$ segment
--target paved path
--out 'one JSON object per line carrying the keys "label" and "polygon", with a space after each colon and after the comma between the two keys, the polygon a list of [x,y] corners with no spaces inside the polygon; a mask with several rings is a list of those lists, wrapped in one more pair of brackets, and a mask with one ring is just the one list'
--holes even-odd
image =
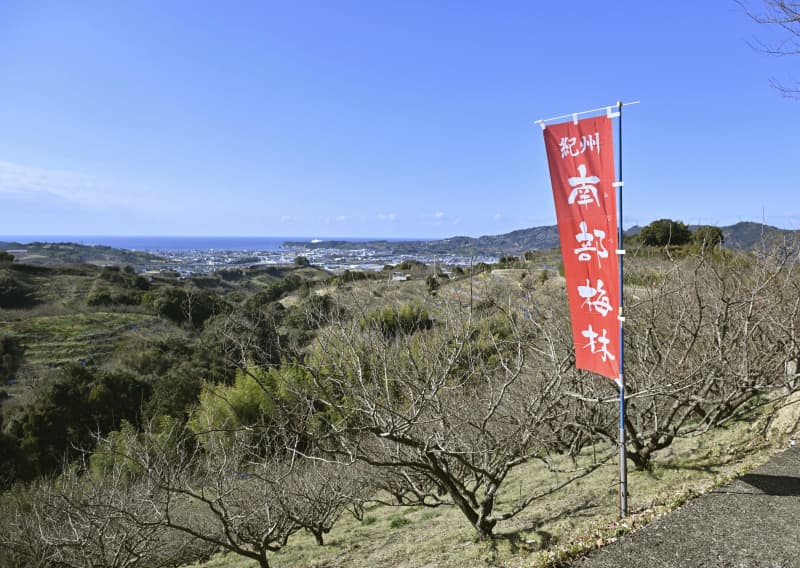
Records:
{"label": "paved path", "polygon": [[664,516],[638,531],[575,562],[573,568],[684,568],[800,568],[800,448],[792,448],[775,456],[767,463],[731,483],[688,503],[683,507]]}

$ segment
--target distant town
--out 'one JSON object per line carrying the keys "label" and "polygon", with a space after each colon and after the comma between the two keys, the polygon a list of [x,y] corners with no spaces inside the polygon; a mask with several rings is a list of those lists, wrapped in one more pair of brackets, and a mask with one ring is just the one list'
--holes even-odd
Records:
{"label": "distant town", "polygon": [[472,263],[496,263],[499,257],[491,255],[479,254],[472,256],[457,254],[394,254],[389,251],[377,251],[371,248],[344,249],[340,248],[303,248],[295,246],[272,251],[228,250],[149,251],[163,258],[164,262],[148,262],[137,267],[139,271],[162,270],[172,270],[184,276],[194,274],[207,273],[223,269],[257,265],[284,265],[294,263],[297,257],[305,257],[309,263],[335,273],[339,273],[346,270],[380,271],[387,265],[395,266],[406,260],[414,260],[428,264],[439,264],[443,266],[468,266]]}
{"label": "distant town", "polygon": [[[17,261],[32,264],[60,264],[81,263],[131,265],[139,272],[170,270],[184,276],[240,267],[283,265],[293,264],[298,257],[303,257],[311,264],[335,273],[347,270],[380,271],[388,265],[396,266],[408,259],[431,265],[466,267],[478,263],[495,263],[504,256],[520,256],[529,251],[553,250],[559,246],[558,228],[552,225],[522,229],[503,234],[477,237],[454,237],[436,240],[393,241],[381,240],[366,241],[330,240],[287,241],[278,246],[259,248],[201,247],[178,250],[156,246],[138,250],[63,242],[0,242],[0,250],[13,255]],[[799,232],[752,222],[741,222],[719,228],[726,248],[745,250],[756,248],[768,242],[796,242]],[[626,230],[626,238],[636,236],[642,228],[635,226]],[[686,226],[687,231],[697,230],[697,226]]]}
{"label": "distant town", "polygon": [[66,242],[54,243],[37,242],[29,243],[0,243],[0,250],[13,255],[16,261],[28,264],[65,264],[88,263],[99,265],[130,265],[139,273],[154,273],[171,270],[181,276],[210,273],[220,270],[258,266],[293,265],[300,256],[303,261],[334,273],[339,273],[345,270],[380,271],[388,265],[396,266],[407,259],[444,267],[496,262],[500,256],[478,252],[473,254],[443,253],[406,247],[401,252],[382,246],[377,247],[368,243],[361,243],[359,247],[353,247],[354,243],[348,242],[340,246],[338,240],[329,247],[321,247],[319,241],[308,247],[295,242],[274,250],[232,250],[199,248],[185,250],[153,249],[142,251],[115,248],[99,245],[86,245]]}

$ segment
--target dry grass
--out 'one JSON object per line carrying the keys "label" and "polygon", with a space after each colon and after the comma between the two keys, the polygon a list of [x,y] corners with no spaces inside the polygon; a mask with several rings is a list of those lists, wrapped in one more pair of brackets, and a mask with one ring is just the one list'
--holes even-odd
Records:
{"label": "dry grass", "polygon": [[[608,541],[732,477],[763,463],[775,450],[757,439],[758,428],[763,427],[763,416],[761,421],[739,423],[699,438],[680,440],[657,456],[651,472],[629,471],[629,508],[634,514],[623,522],[617,520],[618,465],[609,464],[562,490],[535,503],[514,519],[498,526],[496,541],[489,543],[475,543],[473,532],[459,512],[453,507],[430,509],[417,507],[405,508],[376,505],[366,509],[362,522],[346,513],[328,536],[325,547],[318,547],[310,535],[296,534],[284,550],[271,556],[271,565],[284,568],[365,567],[391,566],[401,568],[494,566],[510,568],[552,565],[560,559],[566,559]],[[532,463],[517,469],[505,484],[501,502],[541,489],[554,482],[556,478],[540,464]],[[203,568],[248,568],[255,565],[230,555],[219,555],[209,562],[197,565]]]}
{"label": "dry grass", "polygon": [[64,315],[45,315],[17,321],[0,321],[0,334],[6,333],[19,337],[26,349],[26,359],[33,364],[57,365],[70,361],[75,362],[80,358],[89,358],[109,351],[120,337],[140,329],[148,329],[158,322],[157,317],[139,313],[87,311],[83,313]]}

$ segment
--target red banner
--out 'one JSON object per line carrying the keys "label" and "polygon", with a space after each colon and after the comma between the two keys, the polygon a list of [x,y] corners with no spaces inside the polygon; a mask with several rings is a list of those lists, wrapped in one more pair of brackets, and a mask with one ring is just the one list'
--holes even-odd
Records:
{"label": "red banner", "polygon": [[615,380],[620,376],[620,323],[618,319],[619,291],[619,274],[616,202],[615,190],[612,184],[615,178],[611,119],[604,116],[546,126],[544,136],[557,216],[575,348],[576,366]]}

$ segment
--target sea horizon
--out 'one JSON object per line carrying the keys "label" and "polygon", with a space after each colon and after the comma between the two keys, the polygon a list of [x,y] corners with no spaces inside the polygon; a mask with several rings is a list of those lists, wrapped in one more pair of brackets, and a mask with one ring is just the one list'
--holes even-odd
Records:
{"label": "sea horizon", "polygon": [[122,235],[40,235],[0,235],[0,242],[13,242],[22,245],[38,242],[47,243],[72,243],[89,246],[109,246],[114,248],[138,251],[241,250],[255,250],[272,251],[281,250],[285,242],[315,242],[336,241],[359,242],[381,241],[394,242],[422,241],[437,240],[428,238],[368,237],[257,236],[196,236]]}

